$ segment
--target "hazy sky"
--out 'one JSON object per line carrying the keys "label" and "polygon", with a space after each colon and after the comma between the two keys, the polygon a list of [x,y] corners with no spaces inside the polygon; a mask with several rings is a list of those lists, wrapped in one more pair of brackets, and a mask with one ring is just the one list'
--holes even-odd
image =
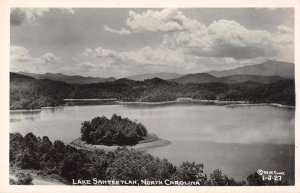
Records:
{"label": "hazy sky", "polygon": [[294,62],[294,9],[264,9],[252,8],[244,9],[240,8],[230,9],[213,8],[189,9],[99,9],[98,8],[84,9],[11,9],[11,71],[17,72],[22,71],[38,73],[50,72],[54,73],[75,74],[86,76],[108,77],[113,76],[118,78],[143,73],[165,72],[190,73],[204,72],[211,70],[221,70],[263,62],[270,59],[283,61]]}

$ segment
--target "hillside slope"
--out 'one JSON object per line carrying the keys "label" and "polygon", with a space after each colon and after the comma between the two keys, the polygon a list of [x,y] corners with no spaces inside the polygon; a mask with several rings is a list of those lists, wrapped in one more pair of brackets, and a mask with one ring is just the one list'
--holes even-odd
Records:
{"label": "hillside slope", "polygon": [[107,78],[91,77],[85,77],[77,75],[72,75],[74,76],[67,75],[60,73],[53,73],[37,74],[33,73],[19,72],[19,74],[21,74],[32,77],[38,79],[47,79],[56,81],[60,81],[72,84],[86,84],[104,82],[108,82],[115,81],[116,79],[112,77]]}
{"label": "hillside slope", "polygon": [[293,79],[294,79],[294,65],[293,63],[274,61],[270,61],[270,60],[261,64],[246,66],[228,70],[218,71],[212,71],[206,72],[209,74],[218,77],[222,77],[234,75],[240,75],[245,74],[249,75],[270,76],[279,76],[284,78]]}
{"label": "hillside slope", "polygon": [[65,104],[63,99],[70,98],[78,99],[107,98],[116,98],[122,101],[153,102],[173,101],[180,97],[187,97],[195,99],[210,100],[243,101],[258,103],[266,102],[283,104],[288,105],[295,105],[295,84],[294,80],[281,80],[267,84],[262,84],[249,81],[238,83],[208,82],[204,83],[197,83],[181,84],[164,80],[158,78],[150,79],[143,81],[135,81],[127,79],[120,79],[114,82],[110,82],[87,84],[70,84],[62,82],[49,80],[41,80],[11,72],[10,77],[10,109],[34,109],[49,106],[55,106]]}
{"label": "hillside slope", "polygon": [[246,82],[251,81],[249,82],[254,82],[262,84],[269,84],[280,80],[284,80],[284,78],[277,76],[264,76],[254,75],[250,75],[244,74],[246,75],[234,75],[223,77],[218,78],[218,79],[220,82],[229,83],[237,83]]}
{"label": "hillside slope", "polygon": [[176,79],[171,79],[170,81],[179,83],[183,84],[190,83],[204,83],[217,82],[221,82],[216,77],[206,73],[198,73],[196,74],[189,74]]}
{"label": "hillside slope", "polygon": [[197,74],[189,74],[179,78],[170,80],[168,81],[176,82],[181,84],[194,83],[206,83],[217,82],[233,84],[235,83],[252,82],[263,84],[269,84],[280,80],[284,80],[284,78],[277,76],[268,76],[250,75],[246,75],[248,74],[242,75],[234,75],[222,77],[216,77],[212,75],[205,73],[199,73]]}

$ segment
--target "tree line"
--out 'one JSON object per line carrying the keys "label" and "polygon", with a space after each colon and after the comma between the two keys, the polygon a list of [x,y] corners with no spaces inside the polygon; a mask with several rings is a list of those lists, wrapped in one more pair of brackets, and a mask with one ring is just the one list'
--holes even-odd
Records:
{"label": "tree line", "polygon": [[157,78],[141,81],[136,81],[125,79],[120,79],[113,82],[98,83],[81,85],[77,84],[69,84],[62,82],[47,80],[39,80],[15,73],[11,73],[10,82],[10,109],[30,109],[39,108],[45,106],[55,106],[64,104],[63,99],[68,98],[86,99],[95,98],[115,98],[124,101],[158,102],[175,100],[179,97],[189,97],[194,99],[236,101],[246,101],[252,103],[277,103],[294,106],[295,104],[295,84],[294,80],[280,80],[276,82],[268,84],[261,84],[253,82],[234,83],[234,84],[218,82],[206,83],[197,83],[181,84],[164,80]]}
{"label": "tree line", "polygon": [[[41,175],[51,176],[53,178],[59,179],[70,185],[73,179],[78,180],[97,178],[99,180],[167,180],[194,181],[198,181],[203,185],[231,186],[242,185],[287,185],[288,182],[263,181],[261,177],[255,173],[248,176],[247,181],[238,181],[225,175],[218,169],[208,176],[199,177],[199,172],[203,169],[201,165],[193,162],[184,162],[179,166],[175,166],[166,159],[162,159],[143,152],[139,152],[132,149],[123,148],[119,148],[112,152],[106,152],[102,150],[92,151],[77,149],[69,145],[65,145],[62,141],[58,140],[51,142],[47,136],[41,138],[36,136],[32,133],[27,133],[24,137],[19,133],[10,133],[10,153],[9,157],[10,161],[10,167],[24,169],[29,169],[38,170]],[[17,183],[10,179],[12,184],[31,184],[32,178],[27,175]]]}

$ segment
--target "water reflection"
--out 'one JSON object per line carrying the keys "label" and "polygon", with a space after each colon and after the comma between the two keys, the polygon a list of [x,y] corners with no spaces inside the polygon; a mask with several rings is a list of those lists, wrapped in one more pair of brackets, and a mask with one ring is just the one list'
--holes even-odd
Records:
{"label": "water reflection", "polygon": [[88,106],[99,105],[113,105],[118,104],[114,101],[73,101],[71,102],[67,102],[66,101],[65,106],[85,106],[90,105]]}
{"label": "water reflection", "polygon": [[40,114],[42,110],[38,109],[39,110],[14,110],[10,111],[10,115],[21,115],[19,114],[28,115],[35,115]]}
{"label": "water reflection", "polygon": [[34,121],[40,119],[40,115],[42,111],[43,110],[33,110],[21,111],[17,110],[19,111],[11,111],[10,114],[10,122],[15,122],[30,121]]}
{"label": "water reflection", "polygon": [[127,104],[125,103],[121,105],[126,106],[126,108],[133,109],[143,109],[145,108],[149,109],[165,107],[174,106],[212,106],[210,105],[216,106],[211,103],[207,103],[193,102],[188,102],[184,103],[184,102],[179,103],[175,102],[172,102],[168,103],[154,103],[150,104],[144,103],[135,103]]}
{"label": "water reflection", "polygon": [[64,111],[64,107],[62,106],[58,106],[60,107],[55,107],[43,108],[44,111],[47,111],[53,113],[62,113]]}
{"label": "water reflection", "polygon": [[22,120],[20,119],[15,119],[17,118],[13,119],[15,118],[10,118],[10,122],[18,122]]}

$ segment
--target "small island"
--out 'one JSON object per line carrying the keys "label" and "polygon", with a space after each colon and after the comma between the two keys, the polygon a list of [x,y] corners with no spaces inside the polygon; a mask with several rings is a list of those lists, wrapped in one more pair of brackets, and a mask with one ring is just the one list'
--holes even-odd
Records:
{"label": "small island", "polygon": [[112,151],[121,146],[127,146],[132,148],[136,150],[143,151],[150,148],[164,146],[170,144],[170,142],[166,140],[158,138],[155,134],[150,134],[142,123],[136,122],[126,118],[114,114],[110,119],[104,116],[100,117],[96,117],[89,121],[83,121],[81,129],[81,136],[70,143],[74,147],[82,149],[91,150],[101,149],[107,151]]}

